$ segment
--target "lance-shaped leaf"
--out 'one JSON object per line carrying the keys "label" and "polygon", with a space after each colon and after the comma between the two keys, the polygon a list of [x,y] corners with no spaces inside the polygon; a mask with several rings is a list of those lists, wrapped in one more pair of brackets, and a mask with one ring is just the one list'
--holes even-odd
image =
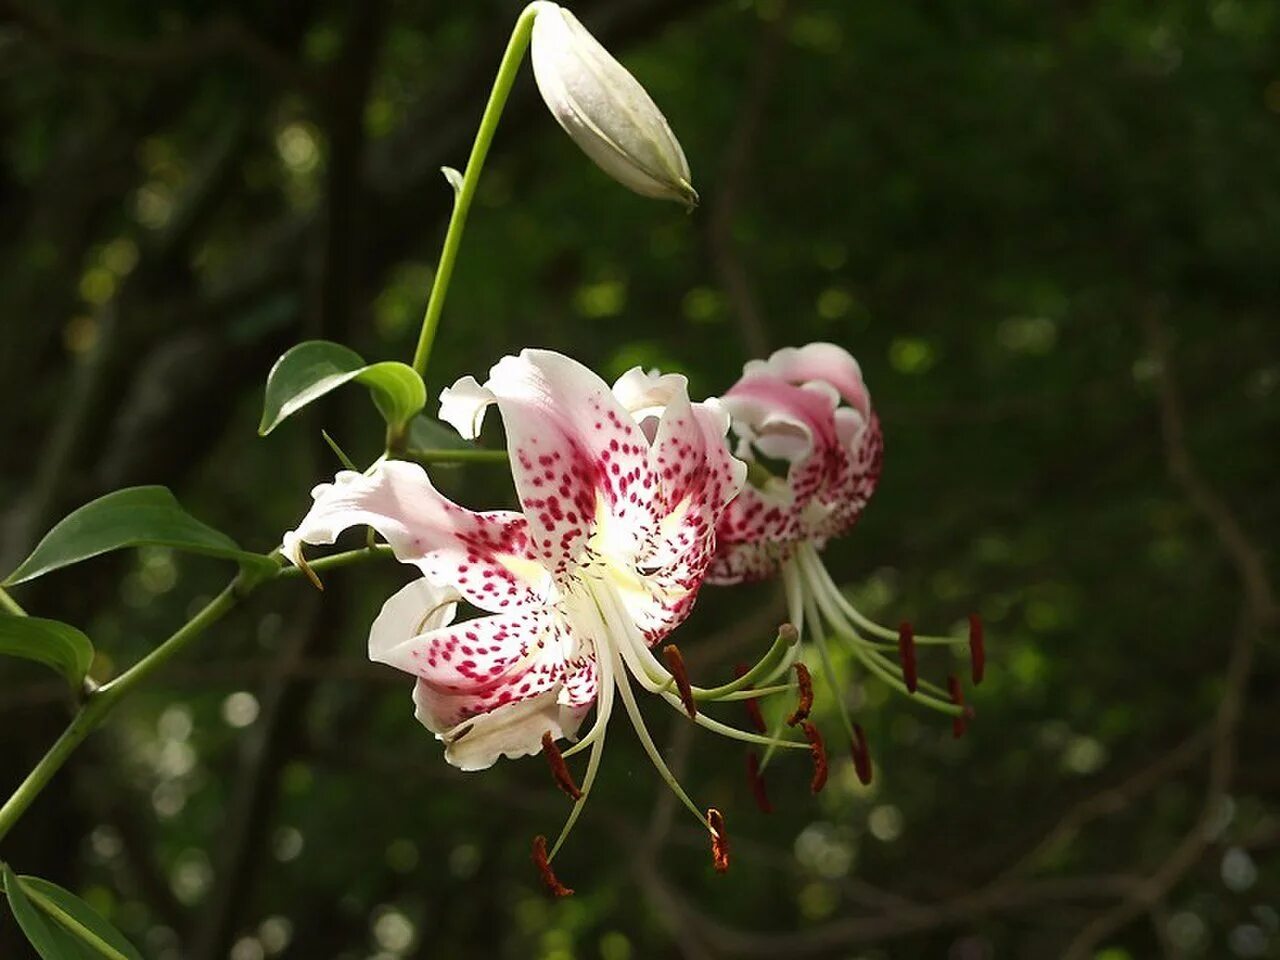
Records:
{"label": "lance-shaped leaf", "polygon": [[81,899],[55,884],[30,876],[17,877],[5,864],[2,869],[5,892],[16,920],[23,932],[42,960],[142,960],[141,955],[122,934]]}
{"label": "lance-shaped leaf", "polygon": [[408,365],[394,361],[367,364],[357,353],[341,345],[325,341],[308,341],[293,347],[279,358],[268,375],[259,435],[266,436],[283,420],[310,403],[353,379],[368,387],[376,406],[389,425],[399,428],[425,406],[426,390],[420,376]]}
{"label": "lance-shaped leaf", "polygon": [[0,655],[20,657],[42,663],[62,674],[73,688],[77,688],[82,682],[93,659],[94,651],[91,642],[83,632],[67,624],[57,621],[0,612]]}
{"label": "lance-shaped leaf", "polygon": [[185,512],[169,490],[159,485],[128,488],[108,494],[78,509],[59,522],[40,542],[32,553],[4,582],[8,584],[17,584],[69,565],[110,551],[127,547],[154,545],[230,559],[244,566],[268,569],[276,562],[265,556],[244,551],[229,537],[197,520]]}

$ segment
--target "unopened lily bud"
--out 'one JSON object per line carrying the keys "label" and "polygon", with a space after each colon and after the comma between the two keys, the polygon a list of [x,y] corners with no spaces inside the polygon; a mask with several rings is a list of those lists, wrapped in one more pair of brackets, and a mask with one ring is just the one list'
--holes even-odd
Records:
{"label": "unopened lily bud", "polygon": [[532,32],[532,65],[541,95],[561,127],[597,165],[621,184],[644,196],[679,201],[692,208],[697,202],[687,160],[667,121],[639,82],[597,41],[567,9],[548,2],[537,13]]}

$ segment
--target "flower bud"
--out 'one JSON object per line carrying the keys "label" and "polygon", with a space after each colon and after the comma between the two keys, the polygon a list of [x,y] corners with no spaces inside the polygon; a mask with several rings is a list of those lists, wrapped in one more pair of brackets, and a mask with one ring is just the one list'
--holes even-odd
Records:
{"label": "flower bud", "polygon": [[532,28],[532,63],[539,91],[560,126],[599,167],[623,185],[644,196],[676,200],[692,208],[699,200],[690,182],[690,172],[686,157],[663,115],[638,81],[595,39],[569,11],[553,3],[542,4]]}

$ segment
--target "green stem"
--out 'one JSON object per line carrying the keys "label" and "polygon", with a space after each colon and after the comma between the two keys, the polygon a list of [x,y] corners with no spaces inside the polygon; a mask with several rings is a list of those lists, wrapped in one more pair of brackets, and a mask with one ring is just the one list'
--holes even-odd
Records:
{"label": "green stem", "polygon": [[256,586],[255,578],[242,571],[230,584],[191,619],[151,652],[114,680],[94,690],[87,698],[67,728],[0,810],[0,840],[4,837],[77,747],[96,728],[115,705],[126,693],[188,645],[193,640],[236,605],[239,600]]}
{"label": "green stem", "polygon": [[[321,572],[355,564],[374,557],[392,555],[391,546],[384,544],[376,544],[372,546],[359,548],[334,554],[313,560],[308,561],[308,566],[314,571]],[[293,579],[304,575],[301,568],[290,564],[281,568],[275,576],[279,579]]]}
{"label": "green stem", "polygon": [[432,286],[412,364],[413,368],[424,377],[467,218],[481,172],[502,112],[528,46],[535,17],[544,3],[534,2],[526,6],[517,20],[501,62],[479,126],[455,201]]}
{"label": "green stem", "polygon": [[[0,840],[5,836],[76,749],[103,721],[106,716],[122,698],[190,644],[237,605],[265,581],[296,577],[300,572],[295,566],[284,566],[273,571],[243,570],[192,618],[144,657],[115,679],[90,691],[68,726],[0,809]],[[379,546],[348,551],[316,560],[311,565],[313,569],[322,570],[346,566],[377,556],[390,555],[390,547]]]}
{"label": "green stem", "polygon": [[0,608],[8,612],[17,616],[26,616],[26,612],[17,601],[12,598],[3,588],[0,588]]}
{"label": "green stem", "polygon": [[474,449],[411,449],[404,451],[404,456],[423,464],[478,463],[506,463],[510,459],[506,450]]}

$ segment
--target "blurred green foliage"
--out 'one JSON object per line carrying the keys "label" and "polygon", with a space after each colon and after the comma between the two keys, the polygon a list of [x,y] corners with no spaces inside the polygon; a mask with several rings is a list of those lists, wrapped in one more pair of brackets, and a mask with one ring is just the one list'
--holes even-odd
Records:
{"label": "blurred green foliage", "polygon": [[[14,867],[75,889],[153,958],[594,957],[1050,957],[1125,896],[1118,881],[1154,871],[1198,821],[1208,766],[1201,734],[1149,791],[1129,793],[1130,777],[1211,726],[1242,604],[1241,584],[1213,530],[1167,473],[1158,419],[1159,368],[1142,333],[1144,317],[1167,331],[1185,408],[1186,448],[1275,572],[1280,411],[1280,7],[1271,0],[1057,2],[593,2],[574,7],[648,87],[682,140],[705,206],[693,214],[631,196],[588,164],[543,111],[525,71],[481,185],[429,373],[428,394],[528,344],[564,350],[611,378],[636,363],[687,372],[695,395],[722,391],[758,348],[832,339],[857,354],[886,430],[883,482],[855,533],[826,551],[835,576],[880,619],[945,631],[975,608],[987,619],[990,666],[967,737],[842,665],[877,763],[876,781],[862,789],[838,743],[828,790],[810,798],[807,767],[788,759],[769,768],[775,815],[754,811],[738,752],[666,715],[651,718],[692,792],[726,811],[736,858],[728,876],[712,874],[703,831],[666,808],[664,790],[625,726],[616,723],[599,786],[557,869],[578,895],[547,901],[527,858],[531,835],[555,831],[568,808],[536,758],[463,776],[413,720],[407,681],[364,662],[367,624],[406,572],[389,563],[330,574],[321,598],[298,582],[265,591],[126,705],[71,764],[1,850]],[[322,425],[358,460],[381,450],[380,419],[355,392],[302,412],[265,440],[255,436],[265,375],[276,355],[306,337],[344,341],[370,361],[410,357],[451,194],[438,166],[461,166],[516,3],[64,1],[0,6],[0,244],[3,557],[8,571],[61,515],[96,495],[130,483],[169,483],[193,512],[251,549],[270,550],[337,464],[317,436]],[[1238,738],[1229,818],[1181,880],[1098,946],[1097,958],[1276,956],[1280,948],[1275,630],[1261,632]],[[16,593],[33,614],[68,620],[93,638],[100,678],[137,659],[220,586],[221,566],[154,548],[64,571]],[[697,677],[716,681],[767,642],[780,611],[775,590],[708,588],[678,637]],[[0,788],[16,784],[67,718],[61,682],[17,661],[0,664]],[[476,508],[511,499],[500,467],[437,468],[441,489]],[[1101,816],[1038,847],[1062,817],[1100,805]],[[25,956],[9,918],[0,922],[0,956]],[[934,651],[921,669],[937,678],[958,664]],[[1003,897],[972,898],[1006,876]]]}

